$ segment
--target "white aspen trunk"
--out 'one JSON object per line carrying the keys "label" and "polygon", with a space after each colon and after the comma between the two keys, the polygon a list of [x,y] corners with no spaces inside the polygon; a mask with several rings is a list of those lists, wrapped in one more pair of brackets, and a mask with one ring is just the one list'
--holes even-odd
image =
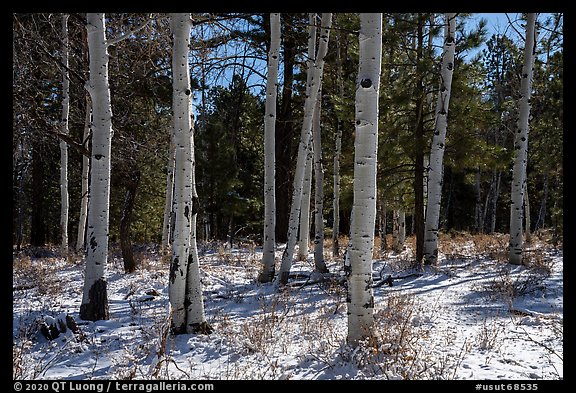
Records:
{"label": "white aspen trunk", "polygon": [[511,197],[509,261],[512,264],[522,264],[523,248],[523,232],[522,227],[523,213],[524,192],[526,181],[526,167],[528,151],[528,135],[529,129],[530,103],[532,84],[533,66],[536,49],[536,31],[535,29],[536,13],[528,13],[527,16],[525,45],[520,92],[520,97],[518,105],[519,111],[518,128],[515,134],[514,149],[515,158],[514,161]]}
{"label": "white aspen trunk", "polygon": [[405,210],[401,209],[398,212],[398,242],[400,247],[400,251],[402,251],[406,238],[406,227],[405,214]]}
{"label": "white aspen trunk", "polygon": [[[335,152],[333,166],[333,231],[332,238],[333,242],[332,251],[333,257],[339,257],[339,223],[340,217],[339,212],[340,180],[340,164],[343,119],[338,119],[335,142]],[[336,57],[338,77],[337,75],[339,94],[342,99],[344,95],[343,71],[342,66],[340,33],[337,34],[337,49]]]}
{"label": "white aspen trunk", "polygon": [[351,244],[349,249],[350,267],[348,274],[348,294],[346,299],[348,307],[348,327],[347,342],[356,347],[360,340],[371,337],[373,333],[373,314],[374,302],[372,286],[372,255],[374,244],[374,231],[376,215],[376,183],[378,136],[378,104],[382,49],[382,13],[360,13],[359,52],[360,59],[356,92],[356,123],[354,167],[354,184],[353,188],[354,198],[351,221]]}
{"label": "white aspen trunk", "polygon": [[[191,139],[190,143],[191,171],[191,184],[192,204],[190,230],[190,245],[186,279],[186,296],[185,305],[187,305],[186,313],[187,323],[186,333],[195,333],[210,334],[213,330],[206,320],[204,310],[202,286],[200,275],[200,270],[197,246],[197,228],[196,228],[199,203],[195,179],[195,151],[193,121],[191,121]],[[191,102],[191,96],[190,94],[188,105],[189,109]]]}
{"label": "white aspen trunk", "polygon": [[185,305],[190,247],[192,204],[192,163],[191,152],[192,130],[190,100],[191,94],[189,67],[188,62],[190,35],[192,22],[190,13],[176,13],[170,15],[170,25],[173,36],[172,69],[173,79],[173,115],[175,142],[175,149],[174,203],[175,221],[169,284],[169,295],[172,311],[172,319],[173,329],[176,334],[185,333],[187,324],[187,309]]}
{"label": "white aspen trunk", "polygon": [[313,157],[312,156],[312,144],[309,144],[309,151],[306,162],[303,182],[302,197],[299,226],[298,245],[297,260],[303,261],[308,259],[310,236],[310,202],[311,194]]}
{"label": "white aspen trunk", "polygon": [[320,85],[314,115],[312,133],[314,168],[314,176],[315,192],[314,207],[315,217],[314,222],[315,226],[314,249],[314,256],[315,270],[321,273],[327,273],[328,271],[324,259],[324,228],[323,205],[323,200],[324,196],[323,185],[324,178],[323,173],[322,148],[321,141],[321,123],[320,119],[321,103],[321,93],[322,89]]}
{"label": "white aspen trunk", "polygon": [[[83,155],[82,158],[82,174],[81,191],[82,189],[81,203],[76,246],[76,252],[81,253],[85,248],[85,238],[87,214],[88,210],[89,192],[90,157]],[[87,95],[86,100],[86,113],[83,137],[83,144],[88,145],[88,141],[90,137],[90,133],[92,118],[92,107],[91,100]]]}
{"label": "white aspen trunk", "polygon": [[279,55],[281,34],[280,17],[280,13],[270,13],[270,30],[271,34],[267,68],[266,101],[265,106],[264,129],[264,147],[265,151],[264,164],[264,238],[262,262],[262,271],[259,278],[259,282],[269,282],[273,280],[275,272],[275,257],[276,243],[275,239],[276,217],[275,172],[275,134],[278,80],[278,73]]}
{"label": "white aspen trunk", "polygon": [[524,197],[525,199],[524,203],[525,213],[525,242],[527,243],[531,243],[532,239],[531,230],[530,205],[529,200],[528,187],[526,182],[525,187],[525,193]]}
{"label": "white aspen trunk", "polygon": [[91,190],[88,212],[87,250],[83,297],[80,309],[80,318],[86,320],[98,320],[109,319],[107,292],[106,268],[108,251],[109,221],[110,178],[111,160],[112,120],[111,100],[108,79],[108,56],[106,40],[104,13],[87,13],[87,28],[90,65],[90,77],[87,88],[91,96],[93,108],[91,164],[90,186]]}
{"label": "white aspen trunk", "polygon": [[170,230],[172,226],[171,223],[173,200],[174,180],[175,154],[175,142],[174,131],[173,127],[170,131],[170,136],[169,157],[167,167],[167,173],[165,197],[165,203],[163,221],[163,225],[161,245],[163,252],[167,251],[170,244]]}
{"label": "white aspen trunk", "polygon": [[[68,181],[68,145],[64,140],[60,140],[60,150],[61,154],[60,171],[61,207],[60,228],[61,226],[61,251],[66,258],[68,254],[68,226],[69,204]],[[63,65],[62,70],[63,83],[62,88],[62,98],[61,133],[67,135],[69,132],[69,121],[68,121],[70,106],[69,86],[70,84],[68,72],[69,60],[68,18],[69,14],[62,14],[62,34],[63,38],[62,53],[62,61]]]}
{"label": "white aspen trunk", "polygon": [[[302,189],[301,203],[299,217],[298,242],[297,260],[303,261],[307,259],[309,251],[310,235],[310,205],[312,178],[313,160],[312,156],[313,152],[312,134],[310,137],[306,159]],[[309,13],[308,38],[306,96],[310,96],[310,87],[313,75],[313,67],[316,48],[317,27],[316,26],[316,13]]]}
{"label": "white aspen trunk", "polygon": [[312,121],[315,104],[318,96],[320,81],[322,76],[324,63],[324,58],[327,52],[330,30],[332,23],[332,13],[323,13],[321,20],[321,30],[318,51],[313,67],[312,77],[307,89],[308,94],[305,99],[304,116],[294,178],[292,203],[290,211],[287,241],[286,247],[283,253],[280,269],[277,279],[277,283],[283,285],[287,283],[292,263],[293,254],[296,243],[301,203],[302,190],[306,156],[308,152],[308,145],[311,135]]}
{"label": "white aspen trunk", "polygon": [[437,263],[438,253],[438,232],[443,176],[443,159],[447,127],[447,119],[451,90],[452,79],[454,66],[455,43],[456,13],[446,13],[445,18],[445,32],[444,51],[440,71],[440,86],[436,110],[436,121],[430,155],[430,165],[428,173],[428,199],[425,218],[424,245],[424,263],[428,265]]}

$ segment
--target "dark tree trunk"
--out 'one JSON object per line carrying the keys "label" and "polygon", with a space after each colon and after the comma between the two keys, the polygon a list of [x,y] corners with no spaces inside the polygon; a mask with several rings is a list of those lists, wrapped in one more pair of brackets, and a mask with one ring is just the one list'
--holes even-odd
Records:
{"label": "dark tree trunk", "polygon": [[31,225],[30,242],[32,246],[41,247],[45,245],[47,233],[46,232],[44,198],[45,193],[41,191],[45,189],[44,178],[45,180],[44,165],[41,159],[44,153],[40,151],[41,147],[40,142],[34,141],[32,149],[32,199],[31,203],[32,207],[31,218]]}
{"label": "dark tree trunk", "polygon": [[23,240],[24,208],[25,204],[24,181],[24,171],[21,167],[23,166],[17,163],[17,167],[14,171],[13,178],[13,184],[15,188],[13,192],[13,242],[16,246],[16,251],[20,253]]}
{"label": "dark tree trunk", "polygon": [[125,273],[131,273],[136,270],[137,264],[134,258],[133,253],[130,232],[132,213],[134,208],[137,189],[140,179],[140,174],[137,170],[132,173],[132,177],[126,182],[126,192],[124,206],[120,223],[120,244],[124,265]]}
{"label": "dark tree trunk", "polygon": [[291,188],[293,181],[292,158],[293,152],[292,142],[294,133],[294,128],[292,116],[292,86],[294,78],[294,69],[296,49],[296,44],[293,31],[289,24],[283,17],[282,21],[283,31],[282,35],[283,39],[283,86],[280,105],[277,115],[277,120],[275,132],[276,147],[275,151],[276,159],[276,179],[275,183],[276,189],[276,223],[275,236],[277,242],[287,242],[288,224],[291,202],[292,191]]}
{"label": "dark tree trunk", "polygon": [[540,228],[544,227],[545,223],[546,211],[546,203],[548,196],[548,171],[546,171],[544,176],[543,195],[538,215],[538,218],[535,225],[535,231],[539,229]]}
{"label": "dark tree trunk", "polygon": [[424,70],[422,69],[423,57],[423,39],[424,19],[420,13],[418,17],[417,46],[417,57],[416,70],[418,79],[416,89],[416,101],[415,148],[415,173],[413,186],[415,195],[414,228],[416,239],[416,258],[415,262],[416,266],[420,266],[423,259],[423,252],[425,224],[424,209],[424,112],[425,107]]}

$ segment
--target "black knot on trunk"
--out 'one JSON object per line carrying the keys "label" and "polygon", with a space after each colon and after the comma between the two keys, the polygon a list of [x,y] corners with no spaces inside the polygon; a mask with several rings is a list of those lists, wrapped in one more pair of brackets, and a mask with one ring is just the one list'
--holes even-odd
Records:
{"label": "black knot on trunk", "polygon": [[362,79],[360,83],[361,87],[366,88],[368,88],[372,86],[372,81],[369,79]]}
{"label": "black knot on trunk", "polygon": [[190,95],[191,91],[188,89],[186,89],[185,92],[186,95]]}

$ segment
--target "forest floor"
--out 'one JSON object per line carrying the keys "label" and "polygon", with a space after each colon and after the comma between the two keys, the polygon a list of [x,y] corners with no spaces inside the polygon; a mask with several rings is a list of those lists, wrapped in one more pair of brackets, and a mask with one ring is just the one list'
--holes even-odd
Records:
{"label": "forest floor", "polygon": [[[414,238],[409,238],[402,252],[375,252],[373,265],[376,331],[380,339],[364,342],[355,349],[347,345],[346,290],[341,279],[342,262],[331,258],[326,261],[331,275],[321,280],[313,271],[313,257],[294,263],[288,286],[279,292],[272,283],[262,284],[256,281],[260,266],[261,250],[252,246],[229,249],[217,244],[205,244],[199,248],[206,317],[215,331],[209,335],[169,335],[167,330],[168,290],[168,262],[152,247],[141,246],[136,254],[141,266],[134,274],[124,274],[120,254],[112,248],[107,272],[110,319],[93,322],[81,321],[78,316],[83,284],[83,261],[78,257],[65,260],[52,250],[25,250],[13,256],[13,378],[18,379],[299,379],[312,380],[363,379],[401,379],[424,380],[437,379],[520,380],[563,379],[563,251],[561,245],[552,246],[543,238],[535,238],[527,252],[524,267],[506,264],[508,235],[484,235],[454,234],[442,236],[438,266],[415,270],[410,268]],[[67,314],[71,323],[66,331],[49,341],[40,331],[46,323],[65,320]],[[328,243],[324,254],[332,254]]]}

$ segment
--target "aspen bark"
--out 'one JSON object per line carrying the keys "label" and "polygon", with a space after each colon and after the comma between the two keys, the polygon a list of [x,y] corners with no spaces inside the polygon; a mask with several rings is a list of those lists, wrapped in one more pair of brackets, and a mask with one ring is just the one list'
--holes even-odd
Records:
{"label": "aspen bark", "polygon": [[347,298],[348,329],[347,342],[356,347],[360,340],[371,337],[373,333],[373,316],[374,300],[372,288],[372,255],[374,244],[374,232],[376,213],[376,183],[378,136],[378,104],[382,50],[382,13],[360,13],[359,49],[360,59],[356,91],[356,124],[354,166],[354,184],[353,188],[354,198],[351,221],[351,239],[349,251],[348,291]]}
{"label": "aspen bark", "polygon": [[[60,150],[61,154],[60,169],[61,208],[60,224],[61,230],[61,250],[64,256],[67,257],[68,251],[68,226],[69,204],[68,181],[68,145],[64,140],[60,140]],[[70,107],[70,84],[68,72],[69,60],[69,53],[68,22],[69,14],[62,14],[62,34],[63,38],[62,53],[62,61],[63,65],[62,70],[62,97],[61,134],[69,135],[69,122],[68,120]]]}
{"label": "aspen bark", "polygon": [[455,44],[456,13],[446,13],[445,18],[445,32],[444,51],[440,71],[440,86],[436,110],[436,121],[430,155],[430,164],[428,174],[428,199],[425,218],[424,257],[424,263],[428,265],[437,265],[438,251],[438,233],[443,177],[443,160],[447,127],[447,120],[454,66]]}
{"label": "aspen bark", "polygon": [[[310,224],[310,206],[313,163],[313,144],[311,141],[313,136],[311,134],[309,143],[304,172],[302,191],[302,197],[299,216],[298,245],[297,259],[302,261],[307,259],[309,250]],[[313,68],[316,51],[317,30],[316,23],[316,13],[309,13],[307,65],[307,73],[306,96],[310,96],[310,88],[313,75]],[[315,105],[314,111],[317,109]]]}
{"label": "aspen bark", "polygon": [[[87,215],[88,211],[89,191],[90,156],[82,155],[82,163],[81,202],[76,247],[76,253],[85,250],[85,238]],[[88,145],[90,134],[92,118],[92,107],[91,100],[88,95],[85,100],[86,102],[86,113],[83,137],[83,144]]]}
{"label": "aspen bark", "polygon": [[531,219],[530,206],[528,188],[527,182],[525,185],[524,203],[525,221],[525,242],[527,243],[531,243],[532,239],[531,228]]}
{"label": "aspen bark", "polygon": [[273,280],[275,272],[275,261],[276,239],[275,235],[276,225],[276,217],[275,170],[276,162],[275,158],[276,108],[278,85],[278,71],[281,31],[280,30],[280,13],[270,13],[270,31],[271,33],[269,55],[268,53],[266,96],[264,126],[264,142],[265,146],[264,169],[264,238],[262,262],[262,270],[258,280],[261,282],[269,282]]}
{"label": "aspen bark", "polygon": [[324,64],[324,58],[327,52],[330,30],[332,23],[332,13],[323,13],[321,21],[321,31],[317,55],[314,62],[313,70],[311,81],[308,85],[309,89],[309,95],[305,98],[304,117],[299,146],[293,186],[293,192],[292,203],[290,211],[287,244],[282,256],[282,260],[280,270],[277,279],[278,284],[286,285],[292,263],[292,259],[296,241],[301,203],[302,190],[306,156],[308,152],[307,146],[310,140],[314,108],[318,95]]}
{"label": "aspen bark", "polygon": [[192,126],[191,131],[190,151],[191,163],[191,184],[192,204],[190,228],[190,250],[188,262],[186,280],[186,294],[185,299],[186,311],[187,333],[196,333],[209,334],[213,332],[213,328],[207,322],[205,316],[203,298],[202,285],[200,275],[199,259],[197,245],[197,216],[199,208],[199,200],[196,187],[195,172],[195,147],[194,138],[193,121],[191,121]]}
{"label": "aspen bark", "polygon": [[315,226],[314,247],[314,256],[315,270],[321,273],[328,273],[324,258],[324,228],[323,205],[324,192],[323,191],[323,183],[324,179],[323,172],[322,149],[321,140],[321,123],[320,119],[321,103],[321,85],[320,88],[314,112],[314,117],[312,129],[313,159],[315,192],[314,207],[315,217],[314,222]]}
{"label": "aspen bark", "polygon": [[93,108],[91,164],[91,174],[90,179],[91,195],[89,199],[87,241],[88,245],[87,250],[83,297],[80,309],[80,318],[86,320],[102,320],[109,319],[107,292],[106,269],[108,250],[109,223],[110,175],[111,162],[112,118],[111,99],[108,78],[108,65],[109,59],[107,50],[105,20],[103,13],[87,13],[87,27],[90,64],[90,78],[87,84],[87,88],[91,96]]}
{"label": "aspen bark", "polygon": [[523,248],[523,213],[524,193],[526,185],[526,167],[528,151],[528,141],[531,91],[532,87],[533,66],[536,50],[536,31],[535,27],[536,17],[535,13],[527,13],[526,34],[520,91],[520,97],[518,105],[519,109],[519,117],[515,134],[514,147],[514,161],[511,197],[509,261],[512,264],[522,264]]}
{"label": "aspen bark", "polygon": [[[342,119],[338,119],[337,124],[335,143],[335,152],[333,166],[333,226],[332,241],[333,239],[332,251],[333,257],[339,257],[339,243],[340,199],[340,161],[343,123],[344,123]],[[344,90],[342,61],[341,46],[341,33],[338,32],[336,43],[337,78],[339,95],[342,99],[344,96]]]}
{"label": "aspen bark", "polygon": [[312,143],[309,146],[309,153],[307,157],[305,170],[304,174],[301,206],[299,227],[297,260],[303,261],[308,258],[310,238],[310,214],[312,175],[313,158],[312,157]]}
{"label": "aspen bark", "polygon": [[169,282],[169,298],[172,310],[172,320],[173,330],[176,334],[185,333],[187,320],[186,316],[187,310],[185,305],[190,247],[192,205],[191,152],[192,129],[191,114],[191,97],[190,78],[188,60],[190,36],[192,22],[190,14],[184,13],[170,14],[170,25],[173,36],[172,69],[173,81],[173,115],[175,142],[176,149],[175,154],[174,199],[175,222]]}

